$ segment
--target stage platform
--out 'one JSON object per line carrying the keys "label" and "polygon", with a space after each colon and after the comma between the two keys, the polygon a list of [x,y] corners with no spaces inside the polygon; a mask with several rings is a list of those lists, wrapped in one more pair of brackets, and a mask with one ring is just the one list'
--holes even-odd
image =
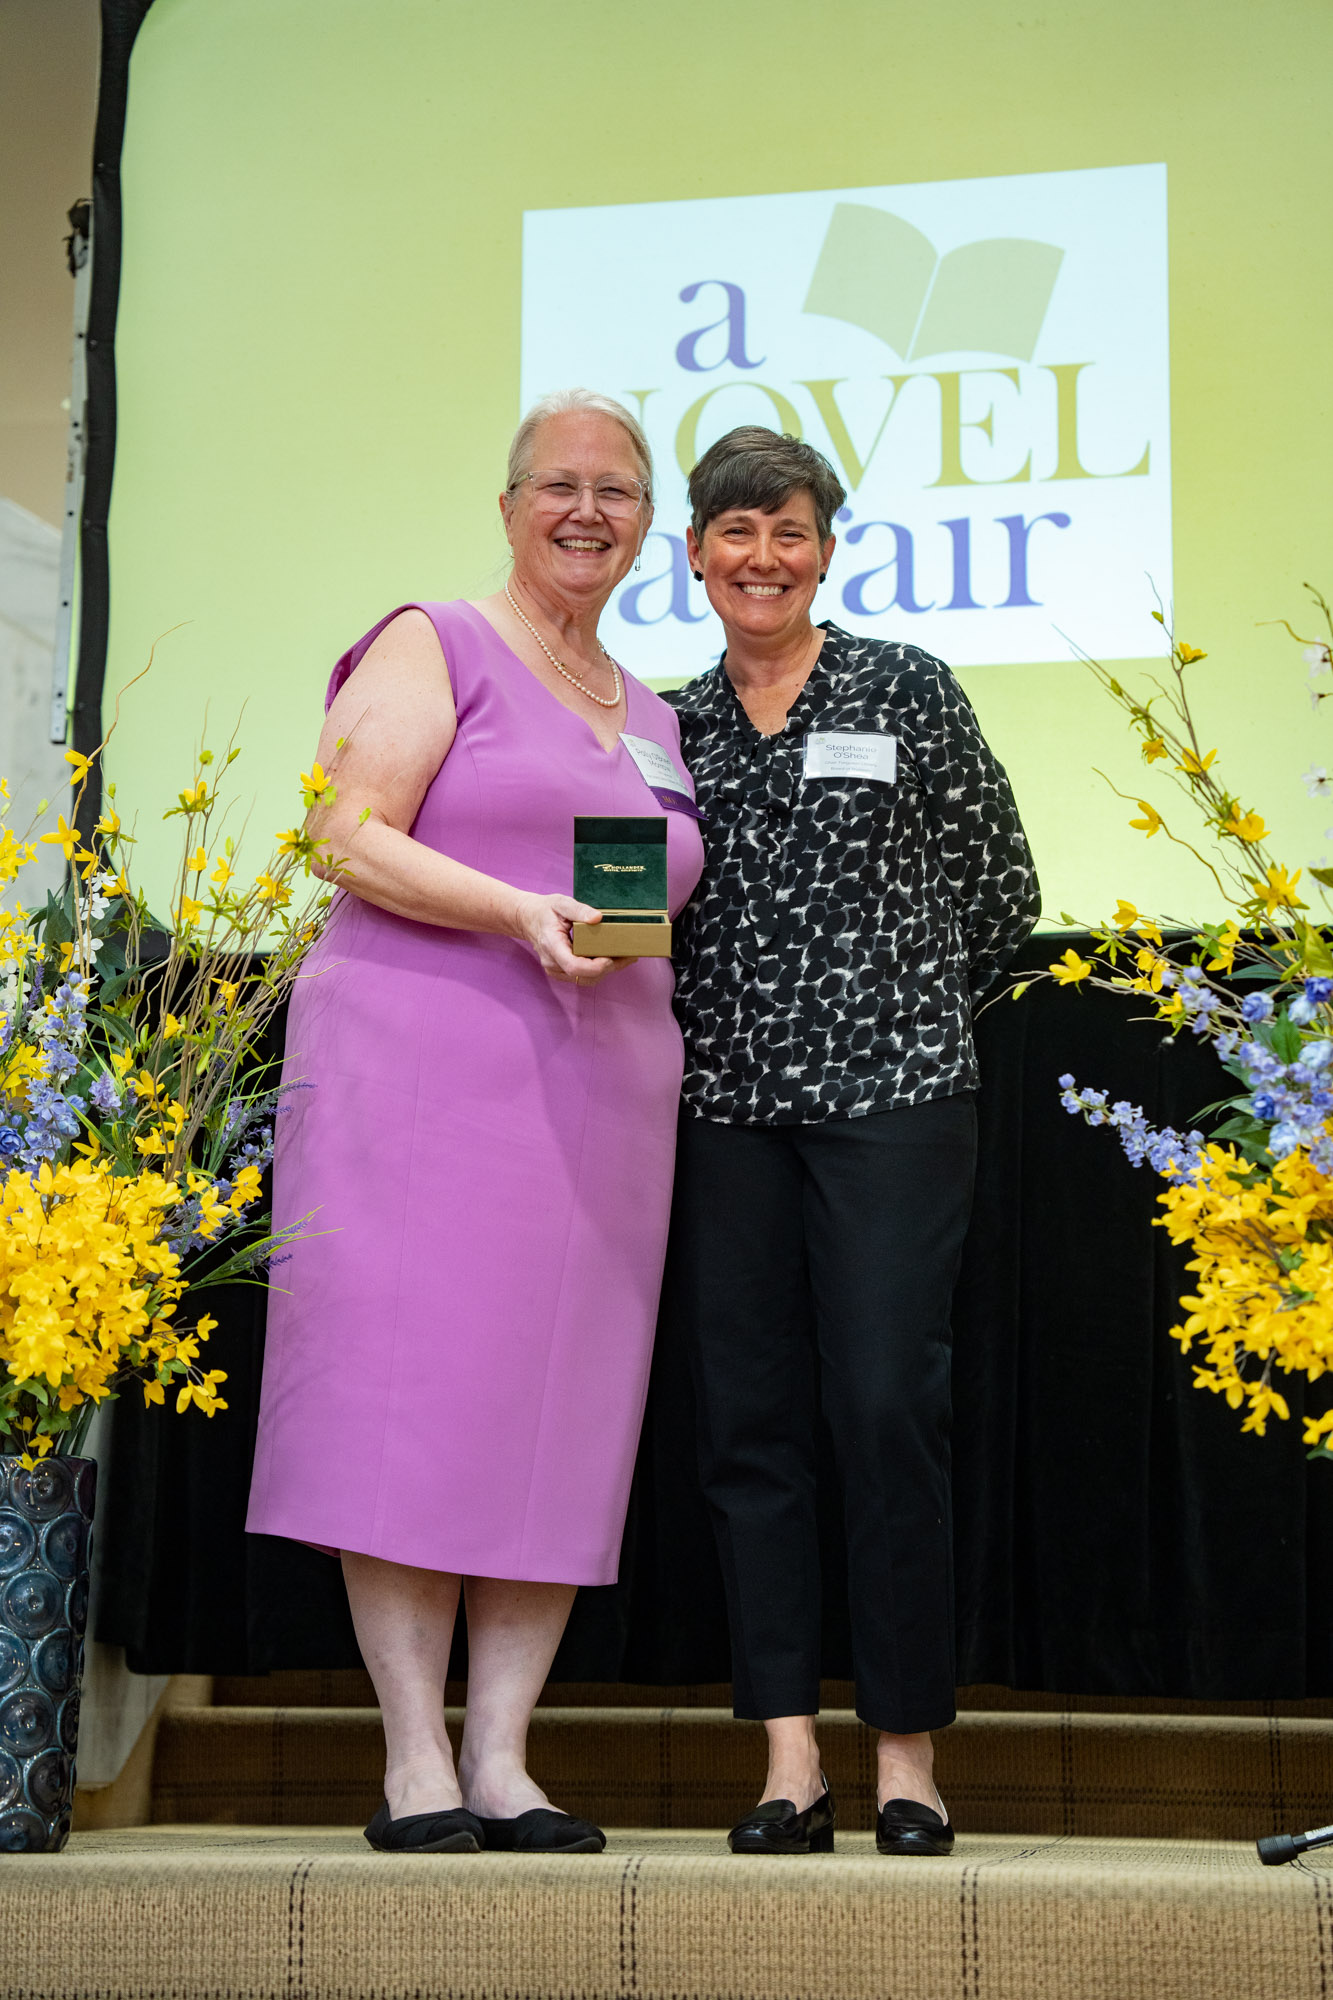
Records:
{"label": "stage platform", "polygon": [[[937,1739],[940,1780],[961,1834],[949,1860],[879,1858],[870,1833],[875,1739],[850,1711],[847,1685],[825,1682],[820,1741],[841,1814],[835,1855],[770,1861],[730,1856],[723,1830],[752,1803],[763,1764],[762,1728],[731,1720],[725,1685],[655,1688],[600,1684],[549,1686],[532,1720],[529,1766],[557,1801],[610,1829],[604,1856],[389,1857],[372,1852],[359,1833],[378,1801],[383,1741],[369,1678],[356,1671],[181,1682],[118,1786],[79,1795],[74,1838],[62,1856],[0,1858],[0,2000],[1103,2000],[1333,2000],[1333,1859],[1268,1871],[1257,1862],[1255,1836],[1333,1819],[1333,1722],[1326,1703],[1149,1703],[961,1689],[959,1721]],[[449,1688],[455,1741],[462,1687]]]}
{"label": "stage platform", "polygon": [[601,1857],[386,1857],[369,1852],[356,1828],[181,1825],[76,1835],[63,1856],[6,1858],[0,1866],[0,1985],[18,2000],[373,2000],[785,2000],[1326,2000],[1333,1977],[1333,1869],[1316,1864],[1265,1871],[1250,1844],[966,1834],[948,1861],[877,1858],[870,1834],[841,1835],[834,1856],[782,1861],[734,1859],[715,1830],[618,1831]]}

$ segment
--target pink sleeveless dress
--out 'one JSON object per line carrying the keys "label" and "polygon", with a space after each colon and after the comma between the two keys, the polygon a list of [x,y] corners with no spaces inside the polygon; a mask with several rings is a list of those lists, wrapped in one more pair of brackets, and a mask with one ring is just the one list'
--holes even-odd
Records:
{"label": "pink sleeveless dress", "polygon": [[[646,1388],[667,1229],[682,1059],[669,960],[641,961],[587,990],[547,980],[530,948],[513,941],[406,921],[344,893],[304,969],[290,1008],[284,1081],[310,1084],[284,1099],[274,1169],[275,1226],[313,1214],[312,1231],[274,1271],[248,1529],[433,1570],[588,1585],[614,1582]],[[468,604],[421,604],[440,638],[458,710],[457,740],[423,799],[411,836],[471,867],[531,891],[571,893],[573,817],[656,813],[660,807],[623,744],[606,754],[585,722],[552,695]],[[702,844],[694,819],[667,812],[672,912],[683,907],[702,869]],[[683,771],[673,710],[627,674],[628,733],[657,741]],[[354,670],[388,617],[338,661],[328,700]]]}

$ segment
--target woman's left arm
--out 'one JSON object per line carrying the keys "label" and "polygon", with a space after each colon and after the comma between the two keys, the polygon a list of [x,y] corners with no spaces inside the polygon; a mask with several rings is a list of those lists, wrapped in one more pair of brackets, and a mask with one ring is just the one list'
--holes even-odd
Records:
{"label": "woman's left arm", "polygon": [[1040,915],[1040,893],[1035,868],[1006,773],[988,747],[971,706],[951,672],[932,661],[921,668],[918,684],[918,729],[913,748],[946,881],[958,910],[968,962],[970,995],[976,999],[995,982]]}

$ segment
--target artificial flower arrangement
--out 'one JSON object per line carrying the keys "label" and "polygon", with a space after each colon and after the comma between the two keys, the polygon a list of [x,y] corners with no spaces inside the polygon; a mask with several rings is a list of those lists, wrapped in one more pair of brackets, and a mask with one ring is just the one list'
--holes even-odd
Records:
{"label": "artificial flower arrangement", "polygon": [[[1112,921],[1090,931],[1089,957],[1069,947],[1048,969],[1055,981],[1141,995],[1168,1030],[1208,1039],[1241,1090],[1212,1109],[1229,1113],[1211,1135],[1150,1128],[1140,1109],[1062,1076],[1062,1103],[1069,1112],[1116,1131],[1132,1164],[1149,1164],[1167,1183],[1158,1220],[1176,1244],[1190,1244],[1197,1289],[1180,1300],[1187,1317],[1171,1332],[1186,1353],[1198,1342],[1206,1359],[1194,1371],[1196,1385],[1222,1395],[1233,1409],[1247,1408],[1242,1428],[1263,1435],[1269,1416],[1290,1416],[1275,1377],[1299,1374],[1314,1382],[1333,1366],[1333,954],[1330,923],[1314,916],[1298,892],[1302,877],[1272,856],[1264,819],[1228,788],[1193,719],[1185,675],[1208,655],[1170,635],[1169,673],[1140,701],[1095,661],[1086,662],[1138,732],[1144,762],[1168,772],[1216,843],[1207,854],[1172,828],[1153,804],[1140,798],[1131,825],[1150,839],[1160,833],[1188,848],[1209,872],[1233,913],[1226,922],[1198,925],[1167,943],[1159,924],[1121,900]],[[1309,1455],[1333,1458],[1333,1414],[1304,1420]],[[1303,639],[1286,626],[1304,648],[1312,682],[1333,670],[1331,639]],[[1313,795],[1330,791],[1328,773],[1314,769],[1305,779]],[[1320,892],[1333,888],[1333,869],[1308,869]],[[1323,597],[1313,593],[1333,639],[1333,615]],[[1010,989],[1015,999],[1032,981],[1024,979]],[[1315,707],[1327,694],[1312,687]]]}
{"label": "artificial flower arrangement", "polygon": [[[47,1454],[77,1455],[96,1407],[136,1381],[149,1405],[174,1394],[177,1409],[222,1410],[223,1370],[204,1366],[203,1349],[216,1320],[187,1312],[190,1286],[263,1281],[264,1269],[303,1226],[270,1234],[260,1186],[282,1105],[272,1063],[263,1061],[261,1041],[324,920],[332,895],[312,869],[324,846],[296,828],[282,834],[265,868],[244,882],[220,797],[221,778],[240,753],[199,750],[193,778],[163,818],[181,820],[183,848],[170,917],[155,919],[132,879],[133,838],[117,813],[114,784],[88,837],[79,834],[80,807],[103,744],[91,759],[71,750],[73,805],[49,832],[10,830],[8,786],[0,785],[0,1009],[0,1452],[19,1455],[28,1469]],[[67,886],[28,912],[8,892],[36,857],[38,842],[63,849]],[[306,806],[335,795],[319,765],[301,779]]]}

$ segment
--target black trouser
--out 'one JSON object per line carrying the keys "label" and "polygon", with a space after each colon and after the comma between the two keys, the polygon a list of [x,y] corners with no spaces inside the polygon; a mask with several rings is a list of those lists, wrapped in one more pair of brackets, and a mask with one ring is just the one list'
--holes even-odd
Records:
{"label": "black trouser", "polygon": [[682,1116],[666,1286],[668,1329],[688,1344],[698,1403],[700,1473],[714,1523],[729,1609],[736,1716],[753,1719],[817,1713],[820,1674],[821,1584],[816,1511],[816,1438],[821,1409],[831,1433],[842,1492],[857,1712],[872,1727],[903,1734],[943,1726],[954,1716],[952,1529],[950,1493],[950,1304],[971,1202],[976,1144],[974,1100],[966,1093],[888,1112],[815,1124],[759,1127]]}

